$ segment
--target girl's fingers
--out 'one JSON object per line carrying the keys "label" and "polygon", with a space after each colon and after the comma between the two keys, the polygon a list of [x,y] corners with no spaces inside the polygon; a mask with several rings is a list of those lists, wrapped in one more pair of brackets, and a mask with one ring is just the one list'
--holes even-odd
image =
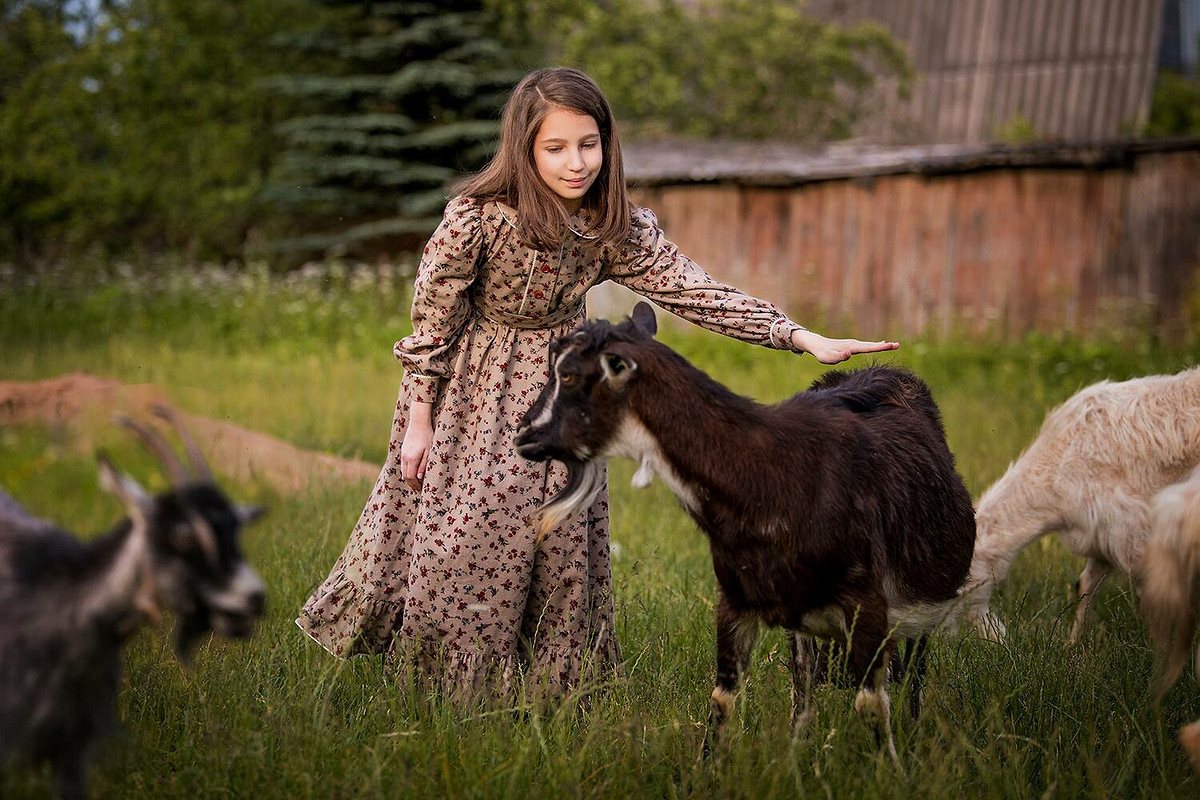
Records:
{"label": "girl's fingers", "polygon": [[404,483],[410,488],[415,489],[419,488],[420,482],[420,462],[412,457],[401,456],[401,476]]}
{"label": "girl's fingers", "polygon": [[401,476],[403,481],[410,489],[419,490],[427,471],[429,452],[427,448],[418,456],[401,456]]}
{"label": "girl's fingers", "polygon": [[839,343],[843,345],[843,350],[848,357],[855,354],[889,351],[894,350],[899,348],[899,342],[884,341],[866,342],[858,340],[845,340]]}

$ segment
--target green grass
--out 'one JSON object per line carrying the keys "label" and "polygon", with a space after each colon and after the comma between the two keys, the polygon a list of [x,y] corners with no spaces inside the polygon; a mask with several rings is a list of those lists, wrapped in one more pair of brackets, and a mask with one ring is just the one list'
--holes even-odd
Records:
{"label": "green grass", "polygon": [[[189,673],[174,663],[164,631],[146,630],[130,646],[120,708],[122,734],[101,746],[90,778],[93,798],[618,797],[1142,797],[1194,797],[1200,791],[1173,739],[1179,724],[1200,715],[1200,693],[1190,679],[1179,682],[1159,709],[1150,702],[1151,650],[1127,583],[1113,579],[1101,592],[1084,649],[1069,653],[1063,645],[1072,611],[1068,591],[1081,564],[1050,537],[1025,550],[994,601],[1011,634],[1002,646],[968,636],[940,640],[932,650],[925,715],[914,725],[899,710],[893,715],[904,774],[880,757],[846,690],[821,689],[816,723],[794,738],[789,729],[785,639],[776,630],[762,637],[726,745],[714,763],[698,762],[713,675],[713,609],[716,593],[706,543],[660,482],[639,492],[629,488],[631,465],[617,462],[611,470],[618,630],[627,662],[626,680],[595,690],[584,707],[464,712],[386,677],[377,658],[337,662],[294,628],[294,614],[339,554],[369,488],[364,485],[279,497],[261,483],[225,484],[234,499],[269,505],[270,516],[246,532],[245,549],[269,587],[269,613],[256,638],[247,642],[214,641],[201,648]],[[173,277],[14,284],[0,290],[0,380],[41,378],[81,370],[126,381],[158,383],[181,408],[271,433],[303,446],[381,461],[400,375],[390,345],[408,331],[403,280],[388,288],[355,273],[316,274],[288,283],[259,274],[234,280],[215,272],[195,281]],[[1175,370],[1197,362],[1198,351],[1144,343],[1133,347],[1040,338],[1009,346],[906,342],[903,351],[879,358],[913,367],[931,383],[967,485],[976,497],[1029,443],[1047,409],[1093,381]],[[37,513],[78,531],[94,534],[117,520],[120,506],[97,488],[93,458],[75,447],[76,430],[31,426],[0,429],[0,485]],[[718,379],[766,402],[806,386],[821,370],[814,362],[667,325],[661,336]],[[146,484],[162,486],[149,458],[115,431],[99,442]],[[11,766],[0,775],[0,798],[45,797],[46,775]]]}

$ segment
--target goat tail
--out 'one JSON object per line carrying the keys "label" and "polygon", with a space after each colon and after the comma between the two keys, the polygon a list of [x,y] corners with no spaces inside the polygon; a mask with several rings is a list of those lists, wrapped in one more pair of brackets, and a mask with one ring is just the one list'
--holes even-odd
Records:
{"label": "goat tail", "polygon": [[1175,683],[1186,664],[1197,623],[1197,607],[1200,600],[1200,470],[1191,481],[1169,487],[1158,494],[1152,503],[1152,531],[1142,563],[1141,602],[1159,657],[1157,691],[1159,698]]}
{"label": "goat tail", "polygon": [[561,491],[533,513],[531,519],[537,531],[537,541],[539,545],[553,529],[578,513],[587,509],[605,485],[604,461],[589,461],[587,462],[567,462],[568,474],[567,482]]}

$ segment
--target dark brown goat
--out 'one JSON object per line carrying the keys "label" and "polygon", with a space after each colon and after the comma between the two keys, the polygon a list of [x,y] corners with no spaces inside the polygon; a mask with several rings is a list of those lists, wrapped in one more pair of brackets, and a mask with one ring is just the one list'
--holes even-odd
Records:
{"label": "dark brown goat", "polygon": [[241,557],[238,540],[241,527],[259,516],[260,509],[233,505],[220,490],[188,434],[165,409],[183,439],[191,460],[190,471],[155,431],[128,420],[122,421],[157,455],[172,478],[171,490],[149,497],[134,480],[120,473],[102,456],[99,462],[102,484],[122,501],[129,516],[103,536],[86,543],[52,524],[34,517],[0,491],[0,605],[6,621],[0,627],[0,767],[11,758],[52,765],[58,797],[84,797],[88,749],[114,724],[113,713],[119,683],[122,645],[147,621],[157,618],[160,604],[176,616],[176,651],[183,662],[198,638],[211,631],[228,636],[246,636],[264,611],[263,583]]}
{"label": "dark brown goat", "polygon": [[797,722],[806,718],[817,636],[845,643],[851,680],[860,688],[855,706],[873,717],[877,734],[895,759],[886,686],[888,667],[898,639],[911,639],[912,711],[917,714],[927,634],[951,613],[970,566],[975,535],[972,504],[947,445],[939,413],[926,385],[909,371],[875,365],[852,373],[829,372],[809,389],[775,406],[763,406],[729,391],[652,337],[657,328],[651,308],[642,302],[622,325],[591,321],[551,344],[552,370],[548,384],[521,422],[515,440],[519,454],[533,460],[560,459],[570,468],[567,487],[540,511],[544,531],[587,506],[603,481],[603,462],[610,456],[628,456],[640,462],[635,484],[660,474],[709,538],[720,595],[717,613],[717,676],[710,709],[708,744],[714,741],[732,709],[734,694],[760,622],[792,630],[793,713]]}

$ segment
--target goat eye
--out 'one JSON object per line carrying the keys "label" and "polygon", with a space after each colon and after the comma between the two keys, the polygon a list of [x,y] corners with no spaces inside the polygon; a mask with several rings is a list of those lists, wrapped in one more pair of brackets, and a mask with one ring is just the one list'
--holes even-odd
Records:
{"label": "goat eye", "polygon": [[563,384],[570,384],[574,383],[577,377],[575,374],[571,373],[561,375],[560,379]]}

